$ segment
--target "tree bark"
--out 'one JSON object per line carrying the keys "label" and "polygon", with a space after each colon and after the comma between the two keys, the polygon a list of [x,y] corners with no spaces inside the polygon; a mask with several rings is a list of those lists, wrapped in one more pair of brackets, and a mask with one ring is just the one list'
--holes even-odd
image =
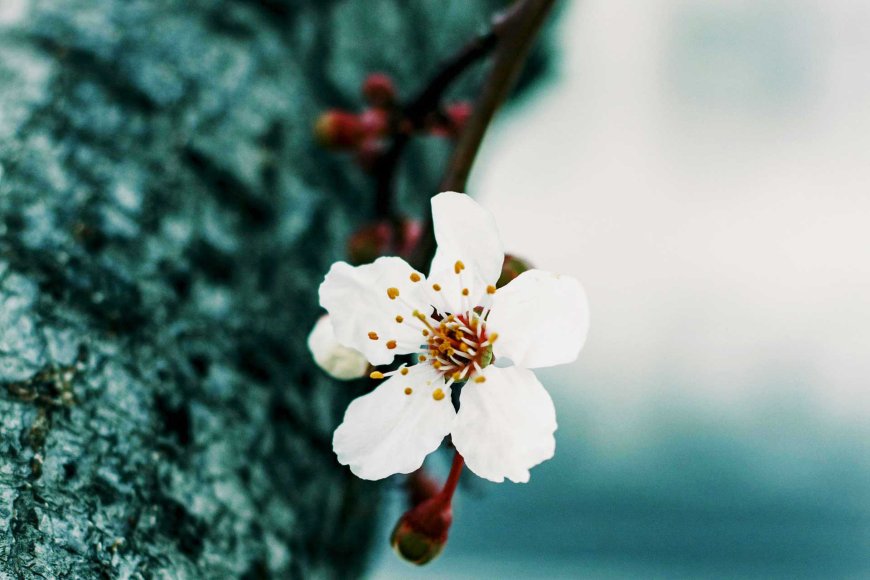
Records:
{"label": "tree bark", "polygon": [[[445,56],[480,29],[501,2],[424,0],[2,0],[0,11],[0,573],[13,578],[182,578],[349,577],[360,573],[376,533],[379,486],[355,479],[331,453],[331,434],[349,400],[365,391],[365,383],[334,383],[312,365],[304,342],[318,312],[316,288],[331,261],[343,258],[346,235],[374,214],[374,184],[348,159],[320,150],[310,137],[313,121],[328,106],[358,107],[358,86],[369,71],[386,70],[411,93]],[[404,206],[420,209],[436,187],[446,153],[430,143],[413,151],[399,182]]]}

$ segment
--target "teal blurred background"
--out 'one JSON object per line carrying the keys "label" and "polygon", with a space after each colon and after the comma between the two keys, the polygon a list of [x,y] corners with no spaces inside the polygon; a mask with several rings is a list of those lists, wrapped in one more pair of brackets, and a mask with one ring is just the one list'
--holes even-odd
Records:
{"label": "teal blurred background", "polygon": [[[383,549],[373,564],[371,578],[870,578],[870,3],[862,0],[768,1],[589,0],[570,3],[558,30],[564,57],[557,76],[503,116],[487,142],[470,191],[496,213],[508,251],[527,257],[539,267],[573,274],[586,285],[593,313],[590,339],[576,364],[538,373],[555,399],[559,420],[556,458],[534,469],[529,485],[474,483],[458,500],[452,536],[443,556],[427,568],[413,569]],[[395,491],[387,528],[401,511],[401,495]]]}

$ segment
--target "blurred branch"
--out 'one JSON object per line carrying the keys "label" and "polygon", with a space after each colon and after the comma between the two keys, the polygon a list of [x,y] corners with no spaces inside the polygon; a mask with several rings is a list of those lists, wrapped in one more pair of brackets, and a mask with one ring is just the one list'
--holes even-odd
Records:
{"label": "blurred branch", "polygon": [[[495,114],[516,82],[540,29],[554,5],[556,0],[518,0],[509,10],[495,18],[491,32],[496,40],[493,63],[468,121],[460,135],[441,183],[440,191],[464,191],[472,167],[486,132]],[[417,267],[424,267],[431,258],[435,248],[431,212],[429,212],[423,238],[417,250],[414,262]]]}
{"label": "blurred branch", "polygon": [[[497,36],[493,29],[475,38],[444,63],[436,74],[415,98],[405,105],[397,118],[409,125],[409,129],[423,126],[429,116],[438,111],[444,94],[453,82],[473,64],[489,54],[496,45]],[[377,185],[376,214],[396,218],[393,184],[399,160],[409,141],[410,131],[400,130],[395,132],[391,147],[380,160],[376,173]]]}

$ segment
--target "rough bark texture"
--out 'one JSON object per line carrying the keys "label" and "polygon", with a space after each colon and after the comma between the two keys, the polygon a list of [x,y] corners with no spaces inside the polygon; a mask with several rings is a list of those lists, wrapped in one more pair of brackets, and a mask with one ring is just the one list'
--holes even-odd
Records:
{"label": "rough bark texture", "polygon": [[[372,212],[372,183],[346,159],[321,151],[311,140],[312,121],[326,106],[356,106],[359,83],[368,70],[393,72],[402,88],[416,89],[442,58],[479,29],[500,1],[386,0],[3,0],[0,9],[0,574],[14,578],[175,578],[348,577],[360,573],[376,525],[378,486],[357,480],[337,464],[331,450],[331,433],[349,400],[366,385],[333,383],[311,365],[304,340],[318,313],[315,290],[330,261],[342,258],[345,237]],[[402,181],[405,203],[420,208],[437,182],[439,146],[416,148]]]}

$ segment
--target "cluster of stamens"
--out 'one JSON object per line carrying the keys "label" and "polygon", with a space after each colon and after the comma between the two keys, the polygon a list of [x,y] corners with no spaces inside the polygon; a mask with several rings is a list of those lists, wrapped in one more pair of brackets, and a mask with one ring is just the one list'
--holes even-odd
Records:
{"label": "cluster of stamens", "polygon": [[[487,332],[486,321],[489,311],[483,307],[470,305],[463,313],[441,313],[434,307],[429,315],[413,309],[409,318],[397,313],[394,320],[398,324],[418,324],[423,338],[419,346],[417,361],[431,365],[443,377],[446,387],[469,380],[481,383],[486,380],[480,371],[492,361],[491,345],[496,341],[498,334]],[[407,366],[403,365],[397,370],[385,373],[374,371],[370,376],[375,379],[382,379],[396,374],[407,375],[409,371]],[[386,288],[387,297],[404,304],[396,287]],[[438,387],[432,393],[434,400],[441,401],[445,396],[444,389]],[[460,276],[465,267],[461,261],[457,261],[453,271]],[[397,348],[397,340],[387,340],[384,345],[391,350]],[[412,272],[410,279],[413,283],[421,282],[421,275]],[[378,334],[374,331],[367,333],[370,340],[380,340]],[[441,292],[442,288],[438,283],[432,283],[432,289],[436,292]],[[496,292],[495,286],[488,286],[487,292],[490,296]],[[469,296],[469,288],[462,288],[461,293],[463,297]],[[406,395],[413,394],[413,388],[407,387],[404,391]]]}

